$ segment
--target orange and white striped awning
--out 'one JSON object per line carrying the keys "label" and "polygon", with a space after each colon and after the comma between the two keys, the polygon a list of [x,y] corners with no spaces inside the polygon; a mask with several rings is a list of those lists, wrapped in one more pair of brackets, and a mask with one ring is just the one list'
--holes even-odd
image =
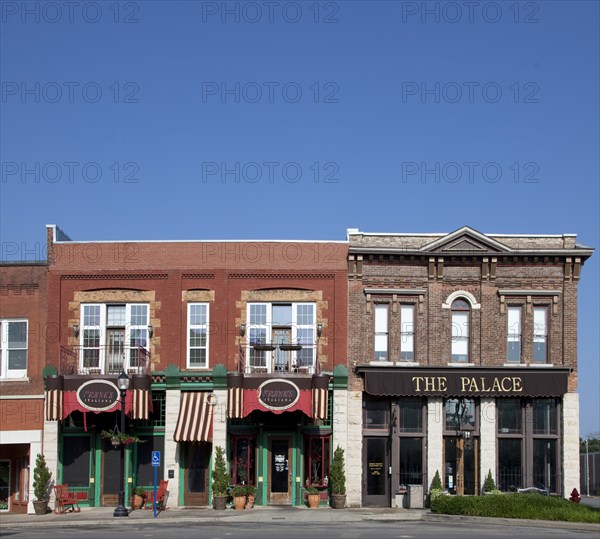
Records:
{"label": "orange and white striped awning", "polygon": [[206,392],[182,392],[181,397],[179,414],[174,435],[174,441],[179,442],[192,442],[211,441],[212,437],[213,411],[212,393]]}

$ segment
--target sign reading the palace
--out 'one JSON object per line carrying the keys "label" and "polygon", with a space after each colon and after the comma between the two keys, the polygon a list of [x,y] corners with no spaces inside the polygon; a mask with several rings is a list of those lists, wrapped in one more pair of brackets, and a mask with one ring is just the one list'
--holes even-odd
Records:
{"label": "sign reading the palace", "polygon": [[98,412],[108,410],[114,407],[119,402],[119,390],[115,384],[106,380],[91,380],[81,385],[77,390],[77,399],[80,405],[86,409]]}
{"label": "sign reading the palace", "polygon": [[300,391],[297,385],[290,381],[281,379],[276,379],[272,380],[268,380],[262,383],[257,390],[259,403],[266,408],[270,410],[285,410],[295,405],[300,396]]}
{"label": "sign reading the palace", "polygon": [[474,396],[488,397],[505,396],[549,397],[560,396],[566,393],[568,388],[568,370],[553,369],[549,371],[517,369],[444,369],[381,369],[365,369],[365,390],[371,395],[418,396],[432,396],[451,397]]}

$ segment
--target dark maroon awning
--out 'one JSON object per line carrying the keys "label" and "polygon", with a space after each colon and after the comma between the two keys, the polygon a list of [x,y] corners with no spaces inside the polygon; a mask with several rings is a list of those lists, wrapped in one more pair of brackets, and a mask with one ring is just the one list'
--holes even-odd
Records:
{"label": "dark maroon awning", "polygon": [[471,396],[486,397],[559,397],[568,392],[568,376],[571,369],[559,368],[523,368],[519,369],[461,368],[436,368],[428,367],[419,369],[396,367],[387,368],[371,366],[359,366],[356,370],[365,377],[365,392],[371,395],[382,396],[424,396],[457,397]]}

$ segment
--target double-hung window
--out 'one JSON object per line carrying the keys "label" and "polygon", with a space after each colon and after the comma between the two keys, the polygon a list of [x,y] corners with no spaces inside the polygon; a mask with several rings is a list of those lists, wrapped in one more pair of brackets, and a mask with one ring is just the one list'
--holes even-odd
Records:
{"label": "double-hung window", "polygon": [[522,309],[518,306],[514,306],[512,307],[508,307],[508,322],[507,345],[507,361],[513,363],[521,363],[521,317]]}
{"label": "double-hung window", "polygon": [[468,363],[470,359],[470,348],[469,344],[470,324],[470,306],[464,299],[458,299],[453,302],[451,307],[452,317],[452,350],[451,352],[452,362],[461,362]]}
{"label": "double-hung window", "polygon": [[374,360],[379,361],[388,361],[388,320],[389,306],[386,304],[376,304],[375,309],[374,348]]}
{"label": "double-hung window", "polygon": [[415,356],[414,353],[414,315],[415,309],[414,305],[401,305],[401,330],[400,353],[400,361],[414,361]]}
{"label": "double-hung window", "polygon": [[27,320],[8,320],[4,319],[0,321],[0,378],[25,378],[27,374],[28,329],[28,324]]}
{"label": "double-hung window", "polygon": [[208,368],[208,353],[209,335],[208,331],[209,317],[209,309],[207,303],[190,303],[188,306],[188,321],[187,344],[187,368]]}
{"label": "double-hung window", "polygon": [[547,307],[534,307],[533,311],[534,319],[533,353],[533,363],[547,363],[547,337],[548,333],[547,328]]}

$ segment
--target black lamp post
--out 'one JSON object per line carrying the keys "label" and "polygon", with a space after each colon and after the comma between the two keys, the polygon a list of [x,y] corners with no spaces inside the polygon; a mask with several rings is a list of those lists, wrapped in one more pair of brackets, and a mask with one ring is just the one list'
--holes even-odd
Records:
{"label": "black lamp post", "polygon": [[[115,517],[127,517],[129,513],[125,506],[125,444],[121,442],[120,449],[120,485],[118,501],[118,505],[115,509],[113,515]],[[124,370],[119,376],[117,380],[117,384],[120,391],[121,401],[121,433],[125,434],[126,427],[125,414],[125,406],[126,392],[129,387],[130,379]]]}

